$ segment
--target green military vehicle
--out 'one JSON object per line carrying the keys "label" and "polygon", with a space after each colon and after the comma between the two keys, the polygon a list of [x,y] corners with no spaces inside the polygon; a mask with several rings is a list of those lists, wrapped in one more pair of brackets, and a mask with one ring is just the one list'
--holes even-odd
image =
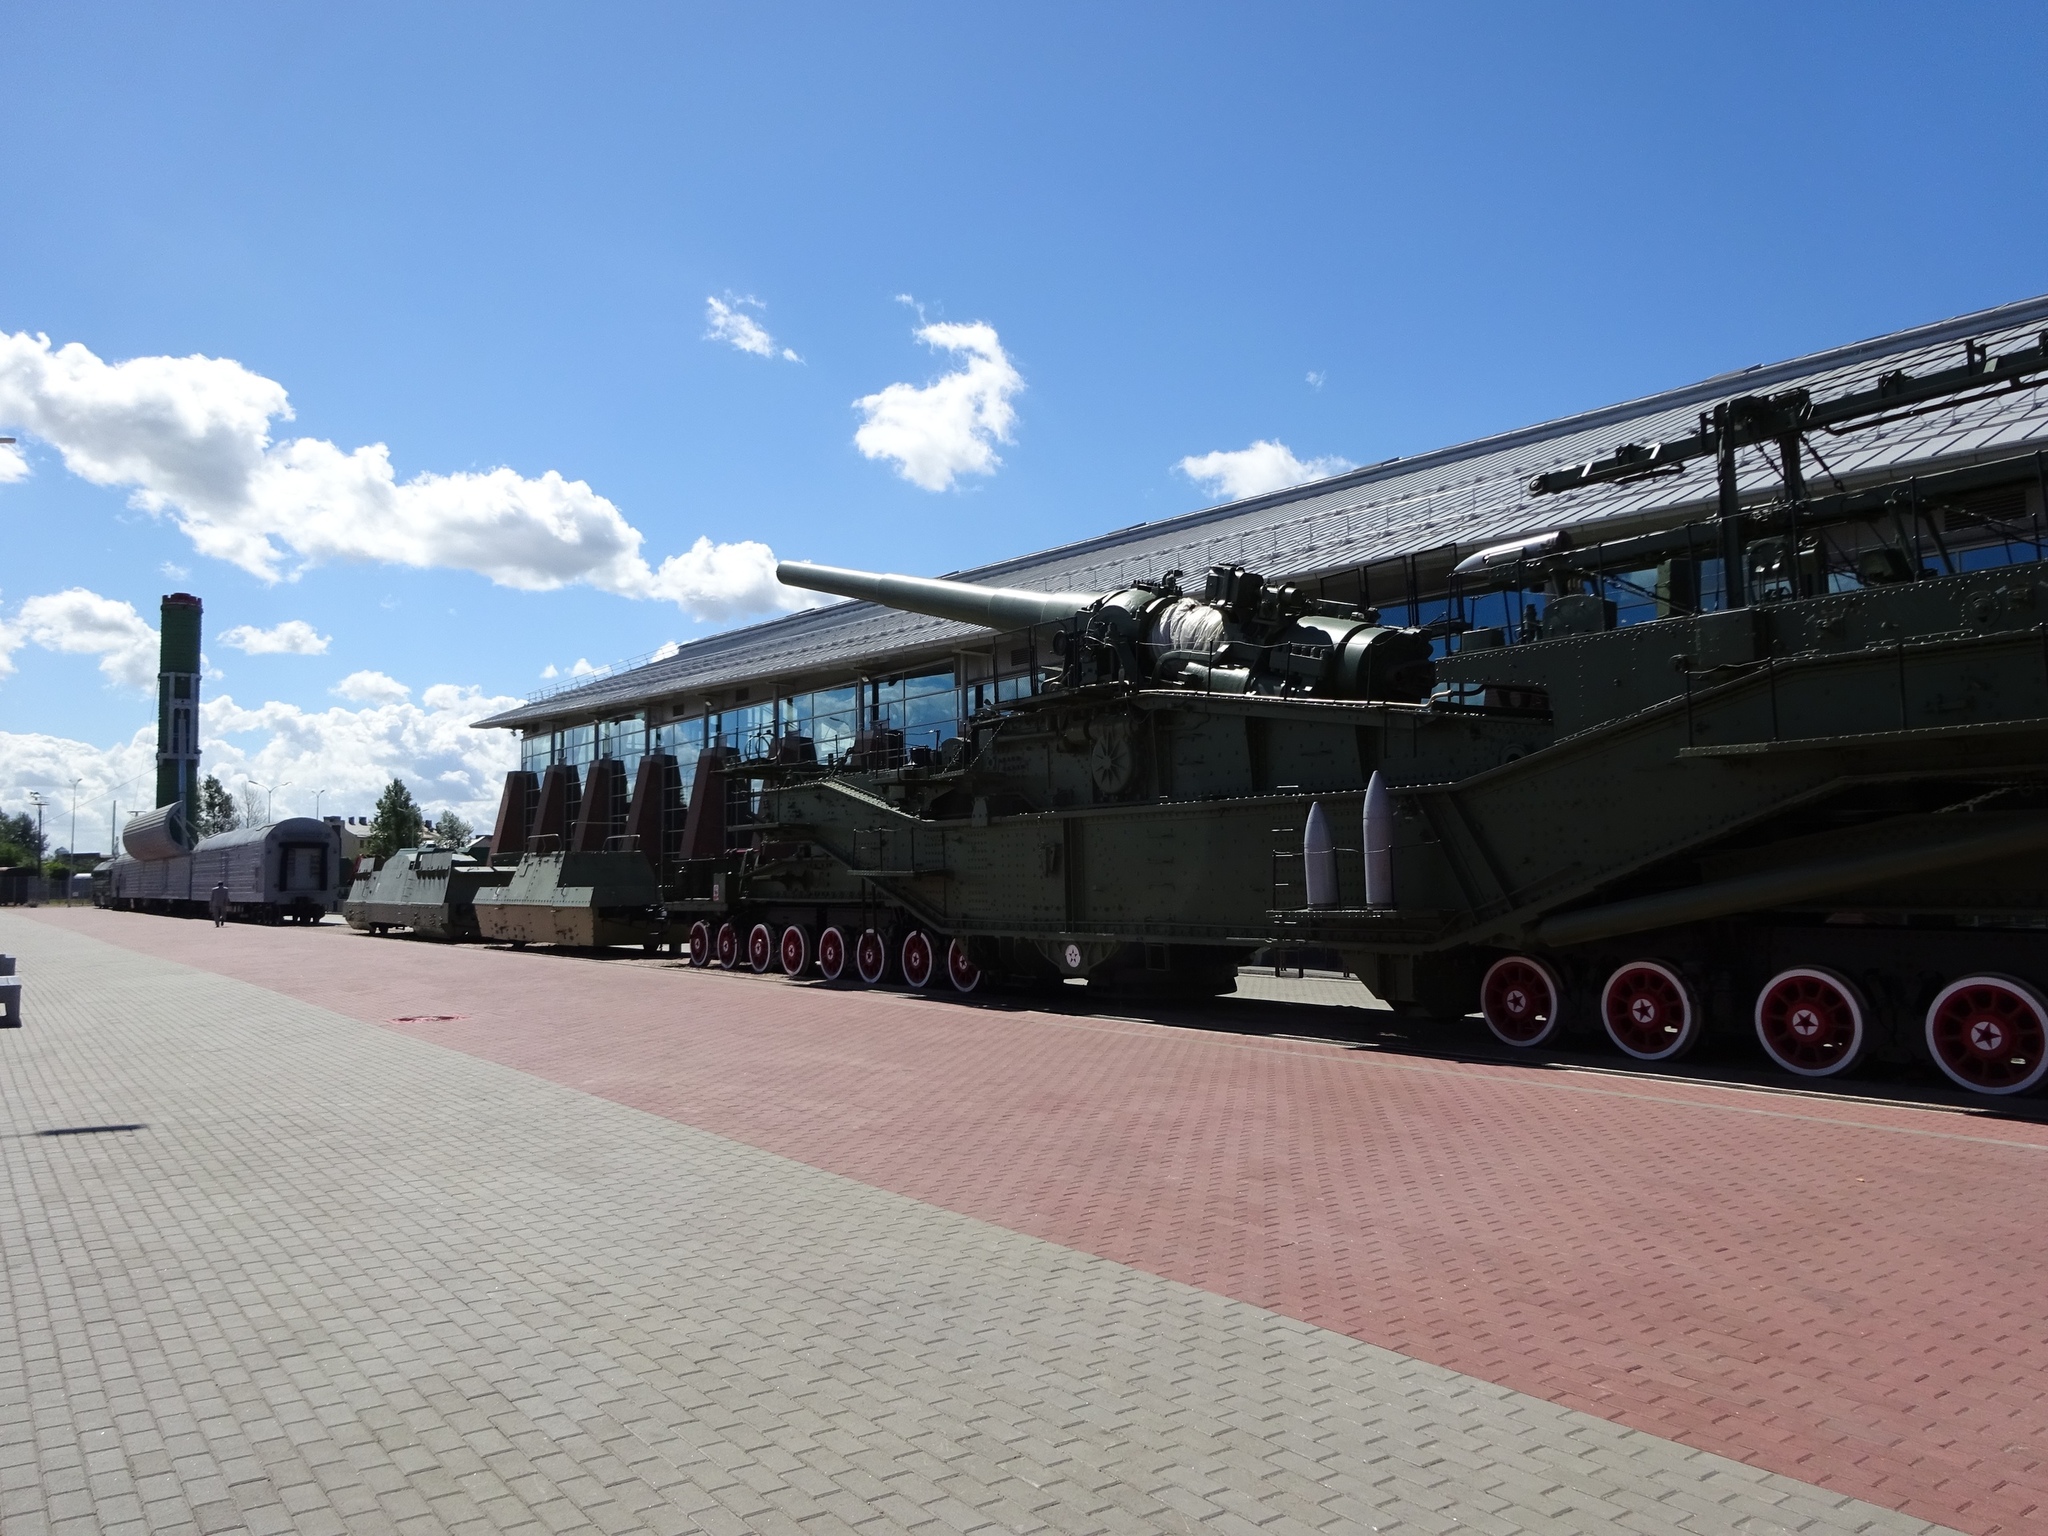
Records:
{"label": "green military vehicle", "polygon": [[512,877],[513,870],[493,868],[489,862],[449,848],[425,846],[399,850],[379,865],[365,858],[341,907],[346,923],[356,931],[382,935],[395,928],[407,930],[421,938],[449,941],[473,940],[482,936],[475,908],[481,892],[504,886]]}
{"label": "green military vehicle", "polygon": [[[1773,1062],[1798,1077],[1830,1078],[1867,1056],[1930,1060],[1962,1087],[1990,1095],[2032,1090],[2048,1068],[2048,576],[2038,519],[1994,511],[2043,484],[2041,455],[2010,456],[1860,491],[1817,494],[1801,473],[1809,433],[1846,431],[1973,391],[2028,388],[2048,367],[2047,342],[1994,356],[1972,345],[1963,364],[1820,402],[1802,390],[1723,401],[1684,440],[1633,445],[1533,483],[1540,496],[1655,475],[1704,456],[1721,466],[1718,516],[1575,545],[1568,529],[1486,550],[1439,552],[1444,616],[1409,627],[1232,566],[1095,593],[1049,594],[785,563],[784,582],[1001,631],[1051,630],[1063,671],[1044,693],[982,708],[957,737],[914,751],[879,719],[832,763],[789,736],[752,761],[715,746],[696,765],[689,842],[666,885],[696,962],[971,990],[991,975],[1216,992],[1252,953],[1277,946],[1332,952],[1385,1002],[1419,1015],[1479,1015],[1507,1046],[1538,1048],[1565,1031],[1594,1031],[1645,1063],[1682,1058],[1710,1028],[1751,1030]],[[1735,454],[1761,445],[1780,452],[1783,478],[1771,495],[1740,494]],[[1617,628],[1616,589],[1654,599],[1656,617]],[[1464,617],[1487,595],[1520,621],[1483,627]]]}
{"label": "green military vehicle", "polygon": [[477,894],[476,919],[484,939],[521,946],[531,943],[576,948],[639,944],[651,951],[659,947],[665,927],[661,893],[652,864],[635,849],[609,851],[546,851],[525,853],[496,888]]}

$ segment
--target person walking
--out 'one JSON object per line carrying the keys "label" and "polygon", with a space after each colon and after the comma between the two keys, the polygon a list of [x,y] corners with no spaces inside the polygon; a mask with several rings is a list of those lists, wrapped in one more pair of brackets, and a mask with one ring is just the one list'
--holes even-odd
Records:
{"label": "person walking", "polygon": [[214,886],[209,896],[209,909],[217,929],[224,926],[228,908],[229,894],[225,881],[220,881]]}

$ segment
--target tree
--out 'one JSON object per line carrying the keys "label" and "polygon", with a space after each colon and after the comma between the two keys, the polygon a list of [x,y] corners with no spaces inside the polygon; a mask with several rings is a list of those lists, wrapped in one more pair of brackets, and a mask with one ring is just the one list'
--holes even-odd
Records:
{"label": "tree", "polygon": [[419,807],[402,781],[394,778],[379,798],[364,851],[380,861],[388,859],[400,849],[418,846],[423,838],[423,818]]}
{"label": "tree", "polygon": [[198,797],[195,832],[201,838],[235,830],[242,824],[233,795],[225,789],[215,775],[208,775],[203,782]]}
{"label": "tree", "polygon": [[433,836],[444,847],[458,849],[466,848],[474,839],[475,833],[469,824],[453,811],[444,811],[432,827]]}
{"label": "tree", "polygon": [[40,849],[34,816],[24,812],[11,815],[0,815],[0,866],[33,866],[40,863]]}

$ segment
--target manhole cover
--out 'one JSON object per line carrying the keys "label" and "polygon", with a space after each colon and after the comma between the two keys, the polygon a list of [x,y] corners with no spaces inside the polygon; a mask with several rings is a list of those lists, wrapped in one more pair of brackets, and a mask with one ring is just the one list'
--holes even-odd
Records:
{"label": "manhole cover", "polygon": [[388,1021],[394,1023],[444,1022],[459,1021],[469,1016],[460,1014],[425,1014],[400,1016],[393,1018]]}

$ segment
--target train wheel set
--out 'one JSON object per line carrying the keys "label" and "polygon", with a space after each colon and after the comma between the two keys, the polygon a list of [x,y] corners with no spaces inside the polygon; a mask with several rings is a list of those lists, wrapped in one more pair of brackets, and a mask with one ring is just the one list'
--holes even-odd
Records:
{"label": "train wheel set", "polygon": [[[1705,1004],[1686,968],[1666,959],[1636,958],[1613,968],[1599,987],[1568,988],[1550,960],[1512,953],[1495,960],[1481,980],[1477,1002],[1488,1029],[1502,1044],[1525,1050],[1554,1042],[1575,1013],[1587,1014],[1617,1051],[1644,1063],[1674,1062],[1691,1052],[1702,1039]],[[1976,1094],[2006,1096],[2031,1092],[2048,1079],[2048,997],[2029,981],[2000,973],[1965,974],[1941,987],[1923,1009],[1899,1008],[1895,1033],[1924,1048],[1924,1057],[1956,1086]],[[1841,1077],[1866,1060],[1877,1032],[1871,1002],[1851,976],[1830,966],[1800,965],[1780,970],[1756,989],[1749,1010],[1757,1043],[1773,1067],[1808,1080]]]}
{"label": "train wheel set", "polygon": [[891,935],[872,927],[853,933],[836,924],[815,929],[792,923],[777,930],[765,921],[745,927],[730,920],[718,923],[699,918],[690,928],[685,952],[693,968],[747,969],[761,975],[777,970],[790,979],[818,978],[828,982],[854,982],[870,988],[894,981],[910,989],[974,993],[985,977],[965,940],[940,936],[915,926]]}
{"label": "train wheel set", "polygon": [[[1597,1026],[1607,1042],[1624,1056],[1647,1065],[1677,1062],[1695,1050],[1705,1034],[1706,1004],[1686,967],[1664,958],[1638,958],[1613,967],[1598,986],[1570,987],[1550,959],[1509,953],[1487,967],[1477,992],[1478,1012],[1495,1039],[1520,1051],[1561,1044],[1568,1025]],[[690,966],[880,987],[972,995],[987,979],[968,942],[914,926],[891,933],[872,928],[699,921],[690,928],[686,949]],[[2048,1080],[2048,996],[2025,979],[1990,972],[1965,975],[1943,987],[1912,1025],[1926,1058],[1954,1085],[1973,1093],[2002,1097],[2030,1092]],[[1799,1079],[1818,1080],[1843,1076],[1868,1059],[1875,1033],[1871,1003],[1851,976],[1827,966],[1792,966],[1775,973],[1757,989],[1748,1007],[1756,1041],[1771,1065]]]}

